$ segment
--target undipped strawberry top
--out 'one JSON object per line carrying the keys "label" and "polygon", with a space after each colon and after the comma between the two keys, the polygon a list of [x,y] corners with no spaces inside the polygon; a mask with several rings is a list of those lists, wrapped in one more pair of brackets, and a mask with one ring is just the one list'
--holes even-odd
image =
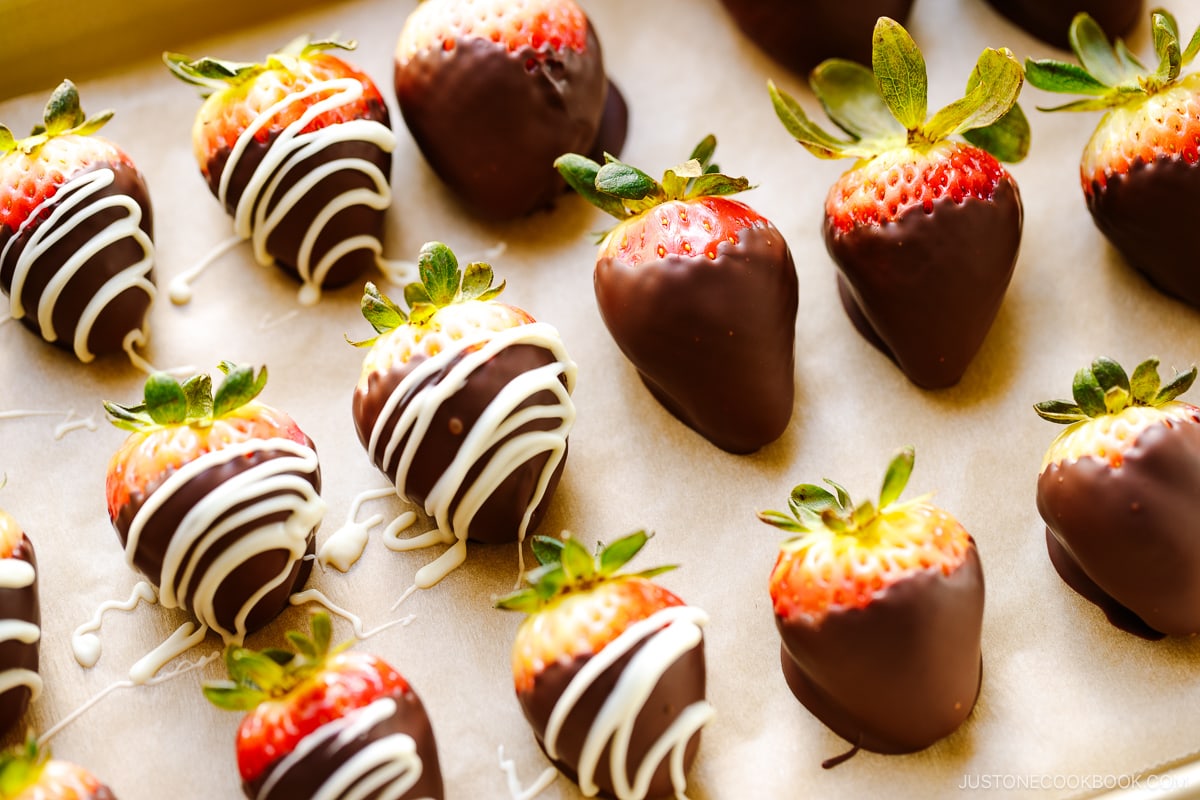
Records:
{"label": "undipped strawberry top", "polygon": [[36,555],[31,541],[18,524],[8,513],[0,508],[0,633],[0,735],[11,730],[21,718],[30,702],[38,697],[44,686],[38,671],[41,636],[41,620]]}
{"label": "undipped strawberry top", "polygon": [[1026,155],[1029,126],[1016,101],[1024,81],[1021,66],[1007,49],[983,51],[968,80],[965,96],[928,116],[926,62],[914,41],[896,21],[881,17],[874,28],[872,68],[836,58],[820,64],[809,80],[828,117],[847,137],[833,136],[813,123],[796,100],[769,83],[775,111],[790,134],[820,158],[854,158],[857,162],[834,183],[825,199],[824,242],[838,269],[838,289],[845,311],[862,336],[894,360],[908,378],[922,388],[944,388],[958,382],[982,344],[998,312],[1014,268],[1022,232],[1023,210],[1016,183],[999,161],[1018,161]]}
{"label": "undipped strawberry top", "polygon": [[0,798],[7,800],[117,800],[115,794],[92,773],[88,769],[73,763],[53,758],[48,749],[40,746],[31,737],[25,745],[15,747],[0,754]]}
{"label": "undipped strawberry top", "polygon": [[1200,73],[1182,74],[1200,51],[1200,27],[1184,47],[1174,16],[1162,10],[1153,12],[1152,24],[1157,62],[1147,69],[1121,41],[1113,46],[1095,20],[1083,13],[1075,17],[1071,27],[1071,41],[1082,66],[1051,60],[1026,60],[1028,82],[1041,89],[1086,96],[1050,110],[1105,111],[1084,149],[1080,163],[1080,178],[1086,203],[1096,225],[1129,264],[1141,272],[1158,289],[1200,309],[1200,266],[1189,234],[1200,215]]}
{"label": "undipped strawberry top", "polygon": [[86,118],[75,85],[65,80],[54,92],[46,105],[43,122],[28,138],[17,140],[8,128],[0,125],[0,287],[10,298],[10,315],[46,340],[69,350],[82,362],[90,362],[96,355],[127,350],[148,340],[146,316],[156,295],[153,274],[154,255],[152,211],[144,179],[129,157],[119,146],[93,134],[111,118],[112,111]]}
{"label": "undipped strawberry top", "polygon": [[301,302],[316,302],[322,288],[345,286],[379,263],[385,213],[391,202],[390,169],[395,139],[384,100],[371,78],[329,51],[356,45],[332,40],[311,41],[304,36],[257,64],[165,54],[166,64],[177,77],[200,88],[206,99],[197,115],[192,134],[195,157],[209,188],[233,218],[237,237],[252,240],[256,260],[262,265],[276,264],[302,284]]}

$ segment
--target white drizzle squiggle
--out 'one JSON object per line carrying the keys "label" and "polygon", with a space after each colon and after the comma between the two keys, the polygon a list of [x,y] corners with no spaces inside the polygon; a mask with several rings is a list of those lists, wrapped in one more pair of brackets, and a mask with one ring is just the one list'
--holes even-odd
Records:
{"label": "white drizzle squiggle", "polygon": [[669,757],[672,783],[678,796],[682,796],[686,783],[683,760],[687,744],[696,732],[713,717],[711,704],[700,700],[683,709],[661,737],[648,749],[642,762],[637,765],[634,782],[631,786],[626,775],[634,723],[651,694],[667,670],[702,640],[701,626],[707,623],[709,616],[701,609],[684,605],[665,608],[631,625],[619,636],[590,658],[572,679],[552,710],[544,736],[544,746],[550,759],[557,759],[558,738],[567,718],[575,706],[600,675],[639,644],[643,644],[626,665],[586,734],[577,769],[579,786],[585,796],[594,796],[599,790],[594,777],[605,747],[610,746],[609,757],[613,787],[618,800],[640,800],[645,797],[654,774],[660,764]]}
{"label": "white drizzle squiggle", "polygon": [[[15,556],[0,559],[0,589],[32,589],[36,578],[36,572],[31,562]],[[0,671],[0,695],[22,685],[30,688],[30,700],[36,700],[42,692],[43,681],[37,672],[29,669],[13,667]],[[17,619],[2,619],[0,623],[0,642],[17,641],[26,644],[35,644],[41,640],[41,631],[39,626],[30,621]],[[0,532],[8,538],[17,531],[16,522],[6,513],[0,510]]]}
{"label": "white drizzle squiggle", "polygon": [[[142,258],[109,278],[85,306],[76,325],[73,346],[76,357],[83,362],[90,362],[95,356],[87,347],[87,341],[96,322],[103,310],[124,291],[134,287],[144,291],[152,303],[157,291],[149,277],[153,264],[154,249],[152,241],[140,227],[143,211],[134,199],[122,193],[101,197],[84,206],[96,195],[115,183],[116,174],[111,168],[101,168],[80,175],[70,180],[53,196],[39,204],[0,251],[0,264],[8,259],[10,250],[23,232],[36,225],[16,260],[10,296],[10,313],[13,319],[22,319],[26,313],[21,297],[25,284],[39,263],[39,258],[55,244],[92,218],[112,208],[123,208],[128,213],[110,223],[73,253],[51,276],[40,296],[35,314],[42,337],[49,342],[55,342],[60,337],[53,324],[53,315],[64,288],[92,257],[125,238],[134,240],[142,250]],[[139,340],[144,342],[148,335],[144,326],[138,329]],[[39,223],[40,218],[48,211],[48,216]]]}
{"label": "white drizzle squiggle", "polygon": [[57,425],[54,431],[54,440],[60,440],[70,432],[83,429],[94,432],[98,427],[93,415],[81,418],[73,408],[65,411],[16,409],[18,410],[0,411],[0,420],[36,417],[64,417],[63,421]]}
{"label": "white drizzle squiggle", "polygon": [[[311,794],[312,800],[361,800],[368,797],[376,797],[380,800],[399,800],[419,782],[424,766],[414,739],[409,735],[396,732],[378,738],[341,763]],[[285,756],[273,767],[256,796],[260,800],[267,800],[276,786],[291,769],[304,762],[313,751],[332,740],[336,751],[351,744],[355,739],[368,735],[373,728],[384,723],[400,711],[396,701],[389,697],[377,700],[338,719],[321,726],[300,741],[292,752]]]}
{"label": "white drizzle squiggle", "polygon": [[326,126],[306,133],[300,132],[321,114],[357,102],[363,95],[363,85],[354,78],[343,78],[316,82],[268,107],[242,132],[230,153],[221,175],[217,195],[223,205],[227,205],[230,180],[259,131],[268,126],[274,117],[292,104],[303,103],[316,95],[329,95],[307,106],[300,117],[282,129],[255,169],[237,203],[234,214],[235,232],[242,239],[251,238],[257,262],[269,266],[274,260],[267,251],[267,239],[301,199],[314,190],[322,180],[342,170],[356,170],[367,176],[374,185],[374,190],[358,187],[334,197],[313,219],[301,243],[295,267],[302,283],[301,302],[310,305],[318,300],[323,279],[338,260],[353,250],[369,249],[379,258],[383,246],[377,237],[366,234],[343,238],[315,264],[311,263],[315,244],[332,219],[342,211],[359,204],[381,211],[391,204],[391,191],[387,176],[372,162],[359,158],[340,158],[307,169],[283,195],[277,198],[280,185],[302,161],[338,143],[360,141],[371,143],[390,154],[395,146],[395,136],[388,126],[373,120],[359,119]]}
{"label": "white drizzle squiggle", "polygon": [[[518,542],[524,539],[532,514],[543,498],[551,478],[565,454],[567,438],[576,414],[570,395],[575,386],[576,366],[569,356],[555,327],[536,321],[497,332],[487,331],[458,339],[437,354],[417,364],[388,396],[370,433],[367,450],[374,463],[389,465],[398,457],[395,482],[397,493],[407,498],[406,486],[415,456],[436,414],[465,384],[470,374],[510,346],[531,345],[550,351],[556,361],[517,375],[489,402],[426,497],[424,511],[436,520],[437,529],[408,540],[415,547],[453,543],[443,556],[417,573],[416,586],[428,587],[440,581],[465,559],[465,543],[476,513],[515,469],[543,452],[549,454],[518,530]],[[499,444],[521,426],[537,420],[557,420],[558,425],[550,430],[527,431]],[[494,447],[498,447],[474,481],[462,492],[469,471]],[[550,392],[557,402],[517,407],[540,392]],[[440,381],[423,386],[397,414],[399,406],[409,391],[441,373]],[[389,438],[384,440],[383,431],[394,417],[396,422]],[[461,491],[462,496],[451,517],[451,507]],[[394,542],[387,545],[395,550],[403,547]]]}

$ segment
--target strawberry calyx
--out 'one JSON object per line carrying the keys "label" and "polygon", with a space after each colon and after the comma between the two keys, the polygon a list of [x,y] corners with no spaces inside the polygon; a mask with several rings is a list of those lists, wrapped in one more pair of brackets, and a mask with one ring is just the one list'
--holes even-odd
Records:
{"label": "strawberry calyx", "polygon": [[[409,307],[407,312],[379,290],[374,283],[367,282],[361,304],[362,314],[380,336],[384,335],[405,325],[422,326],[429,322],[438,310],[459,303],[491,300],[502,292],[506,284],[493,285],[494,275],[492,266],[484,262],[472,262],[460,270],[457,258],[448,246],[440,242],[429,242],[422,246],[418,259],[419,280],[409,284],[404,289],[404,298]],[[362,341],[347,340],[356,347],[369,347],[378,340],[378,336]]]}
{"label": "strawberry calyx", "polygon": [[50,750],[39,746],[35,737],[30,736],[23,745],[19,745],[0,753],[0,798],[15,797],[28,788],[35,786],[50,759]]}
{"label": "strawberry calyx", "polygon": [[53,92],[44,109],[42,123],[34,127],[30,136],[18,140],[7,126],[0,125],[0,156],[17,151],[29,155],[54,137],[69,135],[89,136],[99,130],[113,115],[113,111],[107,110],[89,117],[83,112],[77,88],[70,80],[64,80]]}
{"label": "strawberry calyx", "polygon": [[592,204],[620,220],[627,220],[670,201],[731,195],[753,188],[746,178],[726,176],[712,160],[717,144],[715,136],[709,134],[695,147],[686,162],[666,170],[661,183],[637,168],[625,163],[606,153],[604,166],[580,154],[571,153],[561,156],[553,163],[570,187]]}
{"label": "strawberry calyx", "polygon": [[128,406],[106,401],[104,407],[112,424],[118,428],[134,432],[143,432],[177,426],[206,427],[249,403],[260,394],[267,381],[267,370],[265,366],[256,373],[251,365],[240,366],[225,360],[218,367],[225,377],[214,393],[211,378],[208,374],[196,375],[181,384],[169,374],[158,372],[151,374],[145,383],[143,403]]}
{"label": "strawberry calyx", "polygon": [[1184,67],[1191,63],[1200,51],[1200,26],[1193,34],[1186,47],[1182,47],[1178,23],[1170,12],[1158,8],[1151,14],[1151,26],[1157,63],[1151,68],[1146,67],[1128,48],[1121,38],[1112,43],[1096,21],[1084,11],[1074,16],[1069,33],[1071,46],[1079,61],[1078,65],[1052,59],[1026,60],[1025,68],[1028,81],[1037,88],[1052,92],[1085,95],[1085,97],[1056,107],[1038,108],[1044,111],[1080,111],[1103,110],[1136,103],[1170,88],[1179,81]]}
{"label": "strawberry calyx", "polygon": [[871,68],[845,59],[827,59],[812,72],[809,83],[828,117],[848,138],[834,136],[812,122],[797,100],[769,81],[767,86],[777,115],[789,133],[812,154],[824,159],[853,158],[863,160],[906,147],[921,151],[958,134],[1003,162],[1019,162],[1028,152],[1030,133],[1028,122],[1017,102],[1025,77],[1020,63],[1008,48],[984,49],[971,73],[964,96],[928,116],[928,75],[922,53],[904,27],[889,17],[880,17],[874,29]]}
{"label": "strawberry calyx", "polygon": [[532,549],[539,566],[524,575],[527,586],[495,599],[494,604],[497,608],[534,614],[567,595],[591,590],[602,584],[632,577],[648,579],[674,569],[677,565],[662,566],[634,573],[620,572],[644,546],[651,537],[645,530],[639,530],[607,545],[599,542],[593,555],[585,546],[565,531],[561,539],[544,536],[532,537]]}
{"label": "strawberry calyx", "polygon": [[1130,377],[1119,363],[1104,357],[1098,357],[1090,366],[1082,368],[1075,374],[1072,390],[1073,400],[1052,400],[1035,404],[1034,411],[1046,421],[1067,425],[1086,420],[1116,415],[1132,407],[1158,408],[1169,403],[1189,389],[1197,377],[1197,370],[1194,365],[1188,372],[1178,373],[1164,387],[1158,372],[1159,359],[1151,357],[1140,363]]}
{"label": "strawberry calyx", "polygon": [[293,40],[280,50],[267,56],[264,62],[237,62],[207,57],[193,60],[190,56],[176,53],[163,53],[163,60],[170,71],[184,82],[200,87],[202,96],[206,97],[215,92],[245,84],[261,73],[273,70],[296,71],[297,62],[320,52],[334,49],[353,50],[358,46],[355,41],[341,41],[334,38],[314,40],[305,35]]}

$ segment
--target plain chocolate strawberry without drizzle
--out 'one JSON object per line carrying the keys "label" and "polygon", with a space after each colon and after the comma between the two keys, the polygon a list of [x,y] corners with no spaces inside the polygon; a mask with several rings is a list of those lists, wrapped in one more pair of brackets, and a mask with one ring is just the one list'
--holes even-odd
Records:
{"label": "plain chocolate strawberry without drizzle", "polygon": [[1086,97],[1049,110],[1105,111],[1081,155],[1080,176],[1086,203],[1098,228],[1131,266],[1141,272],[1160,290],[1200,309],[1200,270],[1196,266],[1195,248],[1187,234],[1200,216],[1200,72],[1183,75],[1182,71],[1200,52],[1200,27],[1183,49],[1175,17],[1164,11],[1155,11],[1152,18],[1157,64],[1146,69],[1121,41],[1112,46],[1096,21],[1081,13],[1071,25],[1071,41],[1082,66],[1051,60],[1025,62],[1030,84],[1049,91],[1080,94]]}
{"label": "plain chocolate strawberry without drizzle", "polygon": [[1143,5],[1142,0],[1073,0],[1069,3],[1062,0],[987,0],[991,5],[1014,23],[1036,37],[1062,49],[1071,48],[1070,30],[1073,17],[1080,12],[1086,12],[1098,21],[1102,28],[1116,35],[1125,35],[1131,31],[1142,13]]}
{"label": "plain chocolate strawberry without drizzle", "polygon": [[636,168],[609,157],[603,166],[579,154],[568,154],[555,161],[559,170],[580,195],[621,221],[601,241],[594,272],[594,286],[600,312],[617,345],[636,368],[647,388],[671,413],[720,448],[733,453],[750,453],[777,439],[786,430],[793,410],[795,324],[798,305],[798,281],[789,246],[774,225],[751,207],[727,196],[750,188],[748,180],[722,175],[711,161],[717,142],[711,135],[699,144],[688,161],[666,172],[661,183]]}
{"label": "plain chocolate strawberry without drizzle", "polygon": [[1068,426],[1048,448],[1037,483],[1037,507],[1046,524],[1046,539],[1052,563],[1066,583],[1103,610],[1116,626],[1149,638],[1200,633],[1200,501],[1200,408],[1175,399],[1192,385],[1197,373],[1194,367],[1162,386],[1155,358],[1139,364],[1131,378],[1116,362],[1100,357],[1074,375],[1073,400],[1040,402],[1034,408],[1044,419]]}
{"label": "plain chocolate strawberry without drizzle", "polygon": [[774,107],[785,128],[809,151],[821,158],[855,158],[857,163],[831,187],[825,202],[824,233],[827,248],[839,270],[838,285],[844,309],[862,335],[894,360],[909,379],[922,388],[944,388],[958,382],[982,344],[998,312],[1014,268],[1022,232],[1022,207],[1016,183],[999,161],[1020,161],[1028,147],[1028,124],[1016,101],[1023,82],[1021,66],[1008,50],[984,50],[968,80],[965,96],[927,117],[927,77],[924,59],[908,33],[896,21],[882,17],[875,26],[872,69],[844,60],[826,61],[812,73],[811,85],[829,117],[849,138],[836,138],[814,124],[796,100],[769,84]]}

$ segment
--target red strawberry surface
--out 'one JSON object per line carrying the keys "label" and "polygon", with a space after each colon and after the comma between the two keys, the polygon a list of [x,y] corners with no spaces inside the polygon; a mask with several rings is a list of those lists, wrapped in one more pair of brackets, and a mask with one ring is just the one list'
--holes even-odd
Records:
{"label": "red strawberry surface", "polygon": [[387,790],[396,798],[442,798],[442,783],[432,729],[421,703],[405,679],[392,666],[376,656],[339,647],[330,650],[331,628],[327,614],[313,616],[311,638],[295,633],[288,634],[293,651],[275,649],[259,652],[230,646],[224,656],[230,679],[205,685],[205,696],[218,707],[246,712],[236,735],[237,763],[247,797],[262,800],[316,798],[365,791],[364,786]]}
{"label": "red strawberry surface", "polygon": [[472,0],[468,2],[424,2],[407,19],[395,54],[400,61],[408,61],[427,50],[452,51],[463,39],[479,39],[495,42],[511,52],[532,49],[531,57],[544,60],[567,48],[582,52],[587,46],[588,20],[582,9],[572,0]]}
{"label": "red strawberry surface", "polygon": [[38,746],[31,738],[25,746],[12,749],[0,755],[0,796],[6,800],[117,800],[112,791],[87,769],[72,763],[51,758],[49,751]]}
{"label": "red strawberry surface", "polygon": [[785,678],[796,697],[825,724],[856,747],[883,753],[903,753],[921,749],[954,732],[970,714],[980,689],[981,657],[980,643],[984,597],[982,573],[974,540],[956,519],[924,498],[903,502],[898,501],[913,467],[912,448],[900,452],[888,468],[878,506],[868,501],[855,505],[842,487],[827,480],[833,491],[807,483],[793,488],[787,512],[761,512],[761,520],[797,535],[782,544],[768,584],[782,645],[781,659]]}
{"label": "red strawberry surface", "polygon": [[600,243],[594,273],[595,296],[606,326],[651,393],[671,413],[720,448],[735,453],[750,453],[782,436],[791,418],[794,396],[794,337],[799,284],[791,253],[781,233],[760,213],[728,195],[750,188],[747,179],[725,176],[710,162],[717,142],[711,135],[699,144],[688,161],[666,172],[661,183],[636,168],[610,157],[603,166],[579,154],[568,154],[555,161],[562,175],[581,195],[619,220]]}
{"label": "red strawberry surface", "polygon": [[818,158],[856,158],[855,164],[831,187],[825,203],[824,232],[826,246],[838,269],[838,288],[845,311],[862,336],[892,358],[909,379],[922,388],[943,388],[958,383],[985,340],[1002,302],[1016,262],[1024,216],[1017,184],[999,161],[1019,161],[1028,149],[1029,125],[1016,102],[1023,82],[1021,66],[1007,49],[983,51],[970,77],[964,97],[928,116],[926,64],[916,44],[900,24],[884,16],[875,25],[871,68],[841,59],[828,59],[813,71],[810,83],[828,116],[846,138],[829,134],[811,121],[797,100],[769,84],[775,110],[789,133]]}
{"label": "red strawberry surface", "polygon": [[1085,200],[1096,225],[1129,265],[1141,272],[1158,290],[1200,308],[1200,274],[1193,267],[1193,249],[1186,234],[1200,213],[1200,74],[1183,72],[1200,51],[1200,34],[1183,43],[1174,16],[1160,9],[1151,15],[1157,62],[1150,67],[1144,66],[1123,42],[1112,43],[1095,19],[1081,12],[1071,24],[1071,40],[1080,65],[1050,59],[1026,61],[1029,83],[1048,91],[1085,95],[1080,99],[1047,110],[1104,111],[1080,158],[1080,174]]}
{"label": "red strawberry surface", "polygon": [[685,773],[698,753],[700,729],[713,713],[705,698],[705,663],[701,628],[708,617],[650,579],[671,567],[631,574],[620,571],[649,538],[638,531],[590,554],[577,540],[534,537],[534,552],[541,566],[528,575],[529,586],[497,600],[497,607],[528,613],[516,634],[511,656],[516,696],[541,746],[558,768],[577,781],[586,797],[599,793],[622,800],[680,797],[686,789]]}

